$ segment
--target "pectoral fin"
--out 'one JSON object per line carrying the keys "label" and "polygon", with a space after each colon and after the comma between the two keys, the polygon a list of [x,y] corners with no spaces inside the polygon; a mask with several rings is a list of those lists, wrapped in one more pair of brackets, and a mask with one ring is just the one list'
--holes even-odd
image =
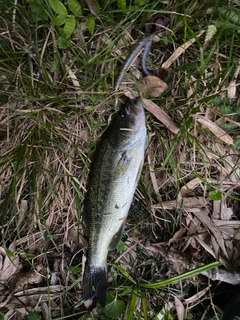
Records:
{"label": "pectoral fin", "polygon": [[118,178],[124,175],[130,164],[132,160],[132,157],[127,154],[127,152],[124,152],[118,162],[116,166],[114,171],[114,175]]}

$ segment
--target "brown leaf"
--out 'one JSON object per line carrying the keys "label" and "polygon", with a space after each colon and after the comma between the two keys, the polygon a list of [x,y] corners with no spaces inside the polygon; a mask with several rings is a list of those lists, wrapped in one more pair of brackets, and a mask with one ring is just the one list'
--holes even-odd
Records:
{"label": "brown leaf", "polygon": [[96,17],[98,15],[97,12],[96,5],[95,7],[94,1],[90,0],[86,1],[85,0],[86,5],[87,5],[92,15]]}
{"label": "brown leaf", "polygon": [[180,237],[181,239],[184,234],[185,234],[186,230],[185,228],[180,228],[173,236],[168,242],[167,244],[170,245],[171,243],[177,241]]}
{"label": "brown leaf", "polygon": [[[21,270],[22,266],[20,263],[19,258],[17,255],[12,257],[9,257],[6,253],[5,249],[3,248],[0,249],[3,250],[4,250],[5,254],[3,265],[1,270],[0,271],[0,282],[4,284],[5,282],[6,284],[7,280],[11,278],[14,274],[20,270]],[[9,250],[14,253],[15,253],[16,249],[16,246],[14,242],[9,246]]]}
{"label": "brown leaf", "polygon": [[80,84],[75,74],[75,71],[74,73],[66,63],[65,65],[66,71],[68,72],[69,76],[69,77],[71,80],[76,90],[80,92],[81,91]]}
{"label": "brown leaf", "polygon": [[[213,220],[209,218],[207,212],[203,211],[199,212],[194,212],[194,215],[204,224],[207,229],[207,230],[211,231],[211,233],[216,241],[218,248],[219,246],[222,250],[223,255],[226,256],[223,258],[228,258],[228,255],[226,250],[224,241],[223,236],[221,231],[215,224]],[[217,257],[216,257],[217,259],[219,258]]]}
{"label": "brown leaf", "polygon": [[151,113],[161,122],[172,132],[176,134],[179,132],[179,128],[178,127],[168,115],[158,106],[153,102],[144,98],[143,97],[143,101],[146,109]]}
{"label": "brown leaf", "polygon": [[[170,57],[167,61],[162,64],[162,68],[166,68],[165,69],[169,68],[172,64],[179,56],[185,52],[187,48],[193,44],[196,40],[196,38],[192,38],[184,44],[175,50],[175,51]],[[199,37],[206,31],[203,30],[196,36]]]}
{"label": "brown leaf", "polygon": [[175,296],[174,298],[176,310],[177,314],[178,320],[184,320],[184,313],[185,311],[184,307],[182,303],[178,298],[178,297]]}
{"label": "brown leaf", "polygon": [[205,296],[207,295],[205,294],[209,291],[209,287],[207,287],[196,294],[192,296],[191,297],[184,300],[184,304],[186,304],[187,306],[194,304],[192,305],[198,304],[200,299]]}
{"label": "brown leaf", "polygon": [[[237,79],[240,72],[240,61],[234,73],[233,79],[230,83],[227,89],[227,93],[228,99],[235,99],[236,97],[237,86],[236,82],[237,84]],[[239,86],[239,81],[238,84]]]}
{"label": "brown leaf", "polygon": [[[182,199],[183,198],[187,196],[188,197],[190,196],[188,195],[193,195],[195,194],[191,191],[199,185],[201,185],[203,184],[203,180],[199,178],[194,178],[182,187],[178,195],[177,201],[179,202],[177,203],[181,203]],[[213,179],[204,178],[204,181],[211,183],[215,182],[214,181]]]}
{"label": "brown leaf", "polygon": [[150,150],[148,156],[149,172],[152,183],[152,185],[156,194],[158,194],[158,184],[154,168],[154,166],[151,162],[151,152]]}
{"label": "brown leaf", "polygon": [[226,143],[231,145],[233,144],[233,140],[226,132],[213,122],[205,117],[198,115],[197,117],[197,121],[203,124],[213,133],[219,138]]}
{"label": "brown leaf", "polygon": [[235,80],[232,80],[229,85],[227,89],[227,95],[228,99],[235,99],[236,97],[236,93],[237,89],[236,82]]}
{"label": "brown leaf", "polygon": [[56,285],[54,286],[45,287],[41,287],[25,290],[24,290],[15,294],[16,298],[13,297],[6,306],[7,308],[12,309],[19,307],[23,305],[28,306],[35,306],[40,303],[47,302],[54,299],[59,298],[60,294],[64,292],[64,286],[60,285]]}
{"label": "brown leaf", "polygon": [[156,204],[152,205],[152,208],[155,209],[160,209],[171,210],[177,208],[175,207],[180,207],[185,209],[185,210],[189,212],[200,211],[202,207],[208,204],[208,200],[203,197],[189,197],[185,198],[180,198],[178,202],[176,200],[164,201],[160,203],[162,204]]}

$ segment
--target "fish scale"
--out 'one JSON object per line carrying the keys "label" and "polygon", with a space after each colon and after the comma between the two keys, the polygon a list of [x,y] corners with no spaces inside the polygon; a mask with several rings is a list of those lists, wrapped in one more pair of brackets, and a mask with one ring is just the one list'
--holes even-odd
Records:
{"label": "fish scale", "polygon": [[144,109],[140,97],[133,100],[128,99],[126,103],[121,106],[120,110],[107,129],[103,134],[97,146],[93,161],[91,165],[87,186],[87,191],[84,202],[84,206],[83,217],[85,224],[90,231],[89,240],[88,255],[82,282],[83,298],[85,300],[91,299],[96,297],[98,302],[104,307],[106,301],[107,279],[107,255],[109,250],[113,250],[119,241],[123,232],[128,213],[141,172],[144,159],[144,154],[146,142],[146,131]]}

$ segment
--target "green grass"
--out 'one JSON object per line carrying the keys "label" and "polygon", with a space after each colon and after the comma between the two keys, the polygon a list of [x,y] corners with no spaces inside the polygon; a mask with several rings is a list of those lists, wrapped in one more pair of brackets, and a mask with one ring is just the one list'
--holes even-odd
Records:
{"label": "green grass", "polygon": [[[202,269],[215,266],[213,261],[221,261],[226,268],[230,265],[237,269],[238,254],[232,255],[238,246],[237,227],[232,227],[230,237],[225,236],[229,230],[219,227],[227,252],[217,247],[214,234],[196,218],[193,209],[205,212],[211,219],[222,220],[214,195],[221,198],[223,204],[234,212],[229,221],[240,220],[237,209],[239,205],[239,125],[239,85],[233,95],[228,88],[239,64],[239,23],[239,5],[237,1],[170,1],[167,6],[156,1],[129,2],[113,1],[95,1],[94,8],[84,7],[81,15],[74,15],[63,0],[69,14],[75,17],[76,25],[72,34],[68,37],[62,28],[50,22],[58,15],[47,0],[16,1],[2,0],[0,6],[0,74],[0,193],[1,247],[6,248],[15,243],[14,255],[18,256],[25,272],[42,265],[43,279],[39,287],[47,287],[57,258],[61,258],[61,266],[57,271],[63,290],[59,299],[48,299],[50,318],[55,319],[112,319],[160,319],[160,312],[166,313],[164,319],[176,319],[175,296],[183,302],[186,319],[200,319],[205,311],[205,319],[221,318],[221,304],[217,301],[222,292],[230,292],[231,288],[220,289],[214,281],[205,295],[205,299],[188,305],[184,300],[208,287],[210,280],[200,274]],[[111,116],[117,109],[116,101],[124,92],[114,92],[114,83],[126,56],[133,46],[130,36],[135,41],[143,36],[144,25],[155,18],[158,13],[170,17],[169,29],[158,43],[154,44],[148,59],[149,68],[158,72],[162,63],[167,60],[176,49],[193,38],[197,39],[167,70],[168,89],[162,97],[151,99],[167,113],[180,129],[178,134],[174,134],[150,113],[146,111],[147,126],[150,139],[143,170],[123,238],[124,245],[119,252],[115,251],[109,254],[109,303],[106,310],[92,306],[87,310],[81,299],[82,256],[86,253],[86,240],[82,235],[80,219],[81,206],[84,198],[90,160],[102,131],[106,128]],[[236,144],[228,145],[197,120],[199,115],[204,116],[226,131]],[[197,202],[201,198],[205,199],[205,204],[185,205],[195,198]],[[216,309],[208,307],[213,296]],[[36,307],[37,315],[42,316],[41,307]],[[191,188],[191,182],[197,178],[199,182]],[[28,305],[26,310],[31,311],[36,305]],[[8,310],[7,306],[1,310],[5,315]],[[162,311],[168,303],[169,311]],[[202,37],[196,36],[204,30]],[[31,319],[37,319],[36,312]],[[17,314],[16,308],[10,308]],[[35,76],[39,71],[40,77]]]}

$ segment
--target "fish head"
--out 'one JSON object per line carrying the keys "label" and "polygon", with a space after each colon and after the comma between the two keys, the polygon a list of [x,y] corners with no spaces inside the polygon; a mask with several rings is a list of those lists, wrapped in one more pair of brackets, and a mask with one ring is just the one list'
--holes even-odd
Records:
{"label": "fish head", "polygon": [[143,104],[140,98],[137,98],[132,100],[128,98],[126,102],[121,105],[120,109],[117,114],[111,125],[112,127],[112,133],[109,137],[109,141],[113,148],[117,148],[123,151],[133,148],[137,144],[143,141],[146,137],[146,133],[145,116]]}

